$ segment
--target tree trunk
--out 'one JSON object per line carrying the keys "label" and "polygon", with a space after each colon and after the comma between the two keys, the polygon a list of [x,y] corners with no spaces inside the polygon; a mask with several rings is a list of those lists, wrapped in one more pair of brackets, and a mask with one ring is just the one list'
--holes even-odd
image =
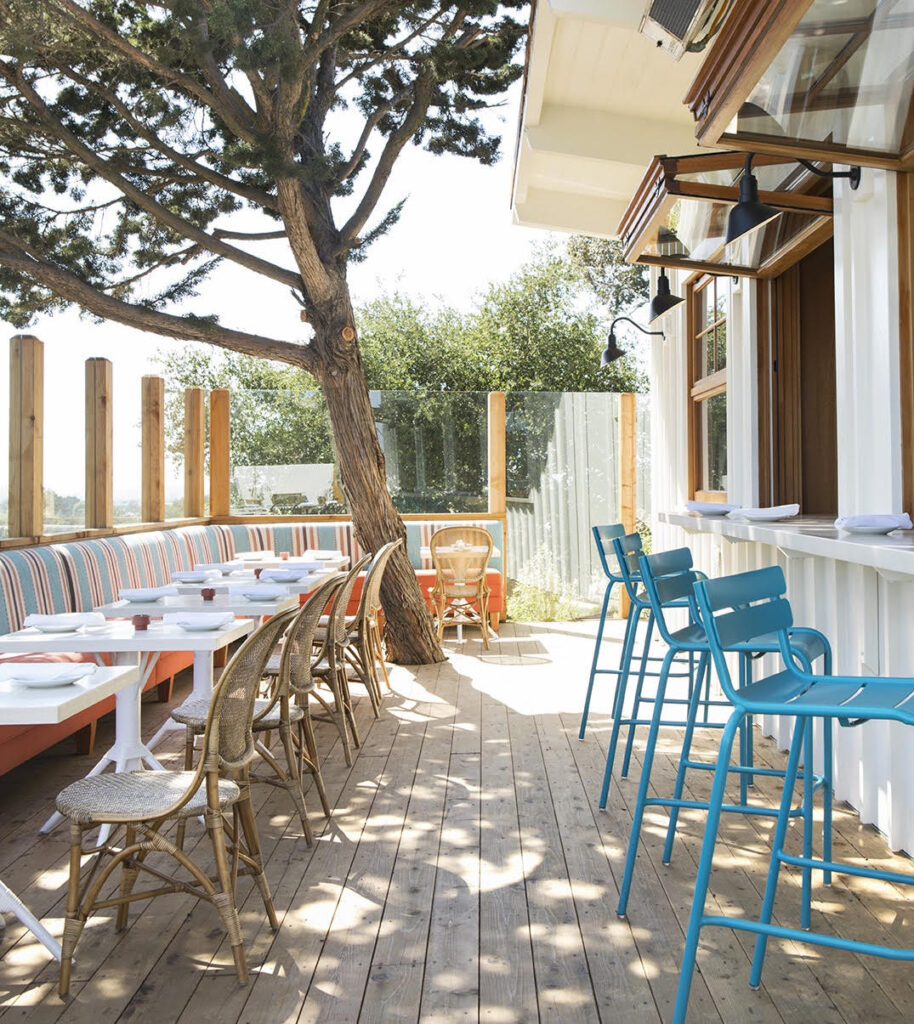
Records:
{"label": "tree trunk", "polygon": [[[389,541],[402,538],[403,544],[390,560],[382,582],[381,596],[386,620],[386,637],[392,661],[403,664],[426,664],[445,660],[429,612],[407,554],[405,526],[391,499],[387,484],[384,455],[379,443],[365,378],[354,335],[341,344],[342,330],[352,325],[337,315],[333,326],[317,330],[313,344],[322,356],[320,381],[329,412],[343,486],[351,512],[356,537],[364,550],[373,552]],[[343,305],[348,309],[348,294]]]}

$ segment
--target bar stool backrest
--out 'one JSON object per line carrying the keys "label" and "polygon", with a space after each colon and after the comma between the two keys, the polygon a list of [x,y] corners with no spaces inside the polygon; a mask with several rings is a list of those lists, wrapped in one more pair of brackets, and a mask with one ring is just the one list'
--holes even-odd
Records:
{"label": "bar stool backrest", "polygon": [[682,608],[686,602],[693,620],[697,619],[697,607],[694,592],[694,584],[699,577],[693,569],[692,553],[688,547],[649,555],[642,555],[639,560],[640,576],[651,605],[655,620],[664,641],[669,644],[674,643],[663,611],[670,607]]}
{"label": "bar stool backrest", "polygon": [[622,581],[631,600],[637,600],[637,590],[641,581],[639,559],[644,554],[642,538],[638,532],[613,539],[613,545],[619,566]]}
{"label": "bar stool backrest", "polygon": [[707,634],[719,681],[729,700],[738,707],[743,705],[739,690],[732,683],[725,655],[727,649],[773,632],[778,636],[783,658],[789,663],[793,663],[787,631],[794,623],[789,601],[785,598],[786,582],[780,566],[773,566],[714,580],[698,581],[694,587],[700,615]]}
{"label": "bar stool backrest", "polygon": [[623,578],[612,570],[608,558],[613,553],[613,540],[626,536],[624,524],[618,523],[617,524],[595,525],[591,527],[603,571],[606,577],[614,583],[623,583]]}

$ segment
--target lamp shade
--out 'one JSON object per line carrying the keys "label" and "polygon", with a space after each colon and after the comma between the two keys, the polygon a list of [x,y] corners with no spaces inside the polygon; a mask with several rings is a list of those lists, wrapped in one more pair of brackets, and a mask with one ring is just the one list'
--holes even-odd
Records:
{"label": "lamp shade", "polygon": [[649,304],[647,320],[650,325],[671,309],[683,301],[682,298],[671,294],[670,284],[663,268],[661,268],[657,284],[657,292]]}
{"label": "lamp shade", "polygon": [[781,211],[774,207],[759,201],[757,180],[749,168],[749,160],[747,160],[747,167],[739,182],[739,200],[729,213],[725,242],[729,244],[749,232],[755,230],[780,215]]}
{"label": "lamp shade", "polygon": [[608,365],[625,354],[624,350],[618,348],[614,333],[610,332],[607,343],[607,347],[603,350],[601,360],[601,366],[604,367]]}

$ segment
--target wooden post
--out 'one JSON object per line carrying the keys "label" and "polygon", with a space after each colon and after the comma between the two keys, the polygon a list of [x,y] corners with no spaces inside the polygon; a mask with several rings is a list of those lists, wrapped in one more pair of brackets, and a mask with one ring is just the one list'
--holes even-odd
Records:
{"label": "wooden post", "polygon": [[90,528],[107,528],[113,526],[113,417],[112,413],[113,379],[112,364],[110,360],[96,357],[87,359],[85,366],[86,383],[85,392],[86,413],[85,418],[85,480],[85,525]]}
{"label": "wooden post", "polygon": [[164,421],[165,393],[164,380],[157,376],[143,376],[141,397],[142,417],[142,516],[143,522],[163,522],[165,518],[165,496],[164,487],[165,465],[165,444]]}
{"label": "wooden post", "polygon": [[209,456],[210,488],[210,516],[229,516],[230,510],[230,390],[221,388],[210,391]]}
{"label": "wooden post", "polygon": [[488,396],[488,509],[490,513],[505,515],[506,509],[506,397],[504,392],[491,392]]}
{"label": "wooden post", "polygon": [[202,388],[186,388],[185,393],[184,467],[184,516],[189,517],[202,517],[205,513],[204,492],[205,441],[204,393]]}
{"label": "wooden post", "polygon": [[43,343],[36,337],[29,335],[14,335],[10,341],[9,470],[9,495],[8,532],[11,537],[39,536],[43,531]]}
{"label": "wooden post", "polygon": [[[628,534],[634,532],[636,525],[636,462],[637,456],[635,411],[636,407],[636,396],[631,393],[622,393],[620,399],[620,520]],[[620,609],[622,618],[627,616],[629,608],[628,594],[623,589]]]}

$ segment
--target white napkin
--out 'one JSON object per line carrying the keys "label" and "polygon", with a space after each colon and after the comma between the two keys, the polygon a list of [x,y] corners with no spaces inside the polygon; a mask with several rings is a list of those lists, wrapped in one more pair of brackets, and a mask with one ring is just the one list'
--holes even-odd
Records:
{"label": "white napkin", "polygon": [[250,551],[235,552],[235,559],[243,561],[256,560],[262,560],[271,559],[276,557],[274,551],[270,550],[256,550]]}
{"label": "white napkin", "polygon": [[834,525],[837,529],[860,528],[913,529],[911,517],[906,513],[900,514],[865,514],[836,518]]}
{"label": "white napkin", "polygon": [[722,515],[738,509],[742,506],[732,504],[696,501],[692,500],[686,503],[687,510],[693,512]]}
{"label": "white napkin", "polygon": [[234,622],[236,616],[231,612],[185,612],[181,613],[171,613],[163,615],[163,625],[176,625],[186,629],[196,627],[207,629],[219,628]]}
{"label": "white napkin", "polygon": [[337,549],[308,549],[303,552],[301,557],[306,559],[329,560],[334,560],[342,557],[342,551]]}
{"label": "white napkin", "polygon": [[104,626],[107,620],[103,614],[96,612],[78,613],[40,614],[35,613],[27,615],[23,622],[24,627],[59,627],[68,626],[75,629],[81,626]]}
{"label": "white napkin", "polygon": [[757,517],[762,518],[786,518],[797,516],[800,510],[799,504],[794,503],[770,507],[745,507],[736,509],[728,514],[728,518],[736,519]]}
{"label": "white napkin", "polygon": [[240,570],[245,568],[244,563],[240,559],[221,563],[195,563],[193,569],[203,572],[217,572],[225,574]]}

